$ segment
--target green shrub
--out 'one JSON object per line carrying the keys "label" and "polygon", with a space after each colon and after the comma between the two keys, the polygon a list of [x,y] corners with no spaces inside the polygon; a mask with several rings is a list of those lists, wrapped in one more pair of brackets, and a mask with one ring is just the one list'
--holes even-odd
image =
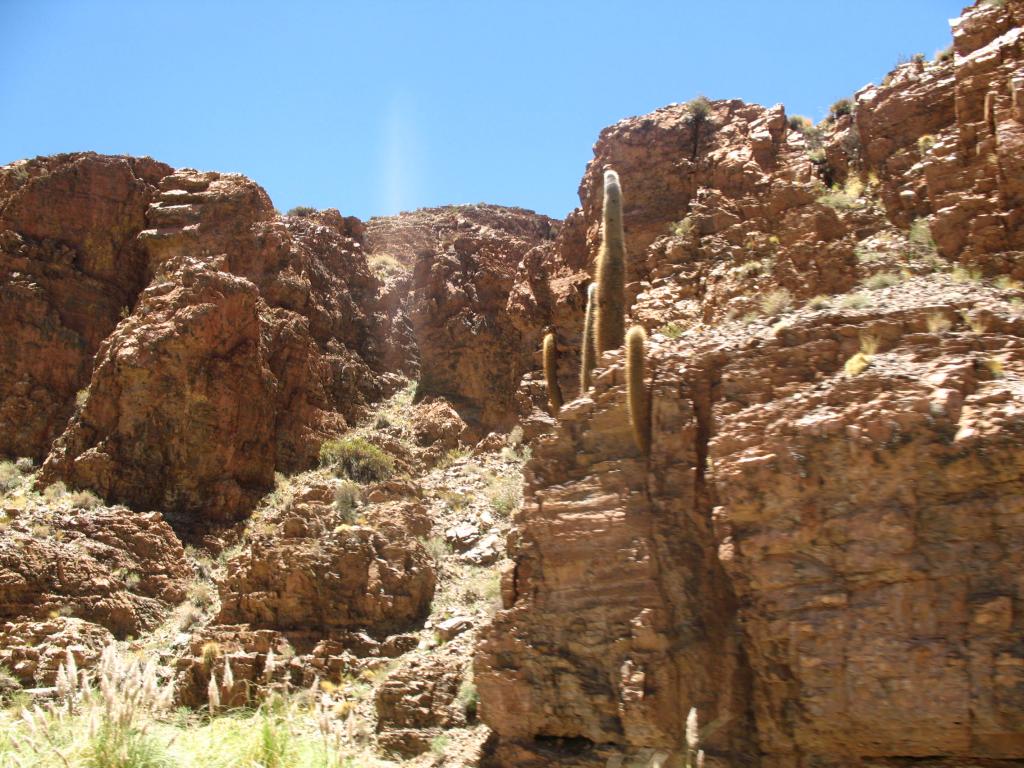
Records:
{"label": "green shrub", "polygon": [[344,480],[340,482],[335,491],[334,498],[334,505],[335,509],[340,515],[344,523],[353,524],[356,519],[355,511],[361,502],[361,494],[358,484],[350,480]]}
{"label": "green shrub", "polygon": [[831,105],[829,116],[830,120],[834,121],[843,116],[850,115],[854,112],[854,105],[853,101],[847,98],[844,98],[837,101]]}
{"label": "green shrub", "polygon": [[388,254],[373,254],[368,259],[368,265],[371,272],[380,279],[387,279],[391,277],[400,276],[407,274],[409,270],[396,258]]}
{"label": "green shrub", "polygon": [[82,490],[72,492],[67,494],[67,499],[72,507],[76,509],[93,509],[102,505],[103,501],[93,492],[86,490]]}
{"label": "green shrub", "polygon": [[679,339],[683,334],[685,329],[681,324],[674,322],[670,322],[663,325],[657,329],[657,332],[665,336],[670,339]]}
{"label": "green shrub", "polygon": [[0,464],[0,492],[5,492],[11,490],[19,485],[22,479],[22,474],[14,463],[10,461],[2,461]]}
{"label": "green shrub", "polygon": [[297,206],[290,209],[287,213],[288,216],[303,217],[307,217],[317,212],[316,208],[309,206]]}
{"label": "green shrub", "polygon": [[691,216],[688,216],[676,222],[669,227],[672,234],[678,237],[686,237],[690,235],[694,228],[694,222]]}
{"label": "green shrub", "polygon": [[333,467],[337,475],[343,476],[360,483],[374,482],[386,479],[394,473],[394,458],[379,447],[362,438],[350,437],[325,441],[321,446],[319,457],[321,465]]}
{"label": "green shrub", "polygon": [[711,114],[712,110],[712,105],[709,99],[702,95],[700,95],[686,103],[686,107],[688,119],[695,124],[701,124],[707,121]]}
{"label": "green shrub", "polygon": [[843,296],[839,302],[840,307],[846,309],[861,309],[867,307],[872,303],[870,298],[864,293],[857,292]]}
{"label": "green shrub", "polygon": [[456,699],[458,705],[466,718],[467,722],[473,722],[476,718],[479,699],[479,695],[476,687],[472,680],[468,678],[463,680],[458,691]]}

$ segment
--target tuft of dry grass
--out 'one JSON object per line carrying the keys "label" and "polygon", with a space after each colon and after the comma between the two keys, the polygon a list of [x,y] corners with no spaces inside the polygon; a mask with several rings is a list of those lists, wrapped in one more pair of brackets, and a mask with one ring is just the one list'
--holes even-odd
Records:
{"label": "tuft of dry grass", "polygon": [[934,334],[943,333],[949,330],[952,326],[951,321],[944,315],[940,313],[933,313],[928,316],[926,320],[928,331]]}
{"label": "tuft of dry grass", "polygon": [[876,336],[869,334],[862,334],[860,341],[860,350],[845,362],[844,370],[847,375],[852,377],[860,374],[870,365],[874,356],[877,352],[879,341]]}
{"label": "tuft of dry grass", "polygon": [[902,278],[900,274],[892,272],[882,272],[869,276],[864,283],[865,287],[871,290],[877,290],[893,286],[901,282]]}
{"label": "tuft of dry grass", "polygon": [[872,301],[868,295],[860,292],[855,292],[843,296],[839,301],[839,306],[844,309],[862,309],[871,305]]}
{"label": "tuft of dry grass", "polygon": [[769,292],[762,300],[760,306],[763,313],[768,316],[774,316],[784,311],[790,307],[792,303],[792,295],[786,288],[781,288]]}

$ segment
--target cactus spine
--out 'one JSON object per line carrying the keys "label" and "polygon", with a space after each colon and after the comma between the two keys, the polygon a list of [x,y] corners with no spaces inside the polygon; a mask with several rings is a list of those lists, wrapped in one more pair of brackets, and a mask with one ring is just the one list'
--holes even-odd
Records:
{"label": "cactus spine", "polygon": [[646,334],[642,327],[634,326],[629,331],[626,338],[626,368],[627,390],[630,418],[637,446],[645,456],[649,454],[651,441],[651,420],[648,396],[644,385],[645,363],[644,359]]}
{"label": "cactus spine", "polygon": [[562,396],[557,377],[557,359],[556,336],[554,332],[550,331],[545,336],[543,342],[543,368],[551,414],[557,416],[563,404]]}
{"label": "cactus spine", "polygon": [[594,316],[596,307],[596,284],[592,283],[588,286],[587,301],[583,333],[581,355],[580,388],[580,395],[584,394],[590,389],[592,374],[596,361]]}
{"label": "cactus spine", "polygon": [[621,189],[618,174],[609,168],[604,175],[604,193],[602,241],[597,262],[597,294],[595,348],[598,356],[605,351],[622,346],[625,328],[625,249]]}

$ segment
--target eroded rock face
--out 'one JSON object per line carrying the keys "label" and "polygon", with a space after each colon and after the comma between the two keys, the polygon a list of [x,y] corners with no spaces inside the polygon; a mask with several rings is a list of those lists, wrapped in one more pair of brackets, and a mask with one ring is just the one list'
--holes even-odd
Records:
{"label": "eroded rock face", "polygon": [[[995,758],[1024,757],[1024,654],[1018,641],[1024,625],[1013,607],[1021,599],[1022,487],[1024,480],[1024,393],[1014,381],[1024,366],[1024,322],[996,307],[987,332],[923,333],[921,316],[888,316],[864,325],[882,338],[883,351],[862,374],[780,388],[753,385],[745,365],[725,368],[709,454],[719,505],[713,513],[721,560],[741,601],[739,615],[749,647],[760,748],[779,765],[805,765],[812,755],[849,756],[841,765],[860,764],[853,758],[947,755]],[[827,371],[831,350],[843,351],[842,340],[808,327],[788,338],[786,344],[819,351],[816,361]]]}
{"label": "eroded rock face", "polygon": [[176,700],[181,706],[198,707],[209,705],[210,683],[213,679],[221,705],[229,708],[246,706],[262,700],[274,692],[283,693],[291,690],[297,668],[292,662],[295,651],[281,634],[270,630],[253,630],[247,626],[229,625],[205,628],[191,636],[187,645],[174,660],[176,691]]}
{"label": "eroded rock face", "polygon": [[868,86],[857,94],[856,124],[866,163],[882,177],[886,209],[892,220],[905,226],[916,217],[926,216],[942,256],[979,266],[989,274],[1010,273],[1022,277],[1019,254],[1024,245],[1020,214],[1024,191],[1020,181],[1024,150],[1024,103],[1021,94],[1021,28],[1024,21],[1024,2],[1009,0],[1004,3],[978,3],[953,22],[954,58],[939,64],[912,63],[898,68],[883,87]]}
{"label": "eroded rock face", "polygon": [[296,471],[314,463],[321,440],[346,428],[370,403],[393,390],[400,374],[416,368],[394,364],[414,345],[410,328],[366,266],[362,223],[329,210],[305,217],[279,217],[261,187],[238,175],[173,170],[152,160],[84,155],[59,156],[8,165],[0,173],[0,312],[5,350],[0,376],[4,383],[0,419],[6,419],[0,454],[42,457],[61,431],[43,471],[45,482],[61,479],[132,507],[165,511],[184,534],[239,519],[271,485],[274,471]]}
{"label": "eroded rock face", "polygon": [[43,621],[9,622],[0,627],[0,663],[24,686],[48,687],[54,685],[61,665],[66,665],[69,652],[73,658],[77,669],[86,670],[95,666],[99,661],[105,648],[114,642],[114,637],[106,628],[90,622],[72,618],[57,617]]}
{"label": "eroded rock face", "polygon": [[183,600],[190,571],[185,564],[183,547],[158,513],[140,514],[121,508],[95,508],[46,513],[17,513],[0,532],[0,619],[43,621],[58,614],[79,617],[100,625],[120,638],[154,628],[166,617],[169,608]]}
{"label": "eroded rock face", "polygon": [[249,537],[241,552],[228,563],[226,578],[219,584],[221,599],[220,623],[248,623],[254,627],[286,631],[298,637],[314,640],[356,628],[381,637],[406,628],[426,615],[435,587],[434,567],[420,544],[412,538],[387,538],[383,530],[349,523],[347,513],[331,505],[332,490],[315,487],[279,512],[268,512],[266,518],[250,524]]}
{"label": "eroded rock face", "polygon": [[204,520],[229,521],[238,511],[250,508],[273,482],[275,463],[273,419],[276,383],[268,368],[269,349],[261,334],[259,291],[249,280],[181,258],[164,266],[172,271],[166,281],[153,283],[143,294],[136,313],[118,326],[100,351],[87,398],[65,434],[57,442],[46,466],[47,473],[138,508],[164,509],[187,525],[189,512],[201,513]]}
{"label": "eroded rock face", "polygon": [[147,282],[145,255],[134,237],[145,225],[145,214],[160,178],[172,169],[147,158],[109,157],[85,154],[64,155],[19,162],[0,169],[0,455],[43,458],[75,407],[75,394],[89,383],[92,356]]}
{"label": "eroded rock face", "polygon": [[509,301],[520,263],[530,250],[554,239],[559,223],[529,211],[491,206],[455,206],[374,219],[367,223],[368,249],[375,255],[389,255],[413,267],[411,293],[405,301],[418,347],[420,370],[419,392],[423,395],[439,395],[449,400],[465,421],[485,432],[495,428],[507,429],[514,423],[516,387],[522,374],[534,367],[533,357],[543,329],[543,322],[523,323],[510,312]]}
{"label": "eroded rock face", "polygon": [[[1019,424],[1024,395],[1015,382],[1024,360],[1024,322],[999,293],[933,276],[886,289],[874,307],[856,311],[799,311],[784,327],[755,334],[740,324],[689,334],[676,343],[657,335],[651,345],[653,448],[646,463],[622,446],[631,444],[620,361],[609,353],[592,396],[567,404],[552,435],[538,440],[528,472],[527,500],[513,537],[515,566],[502,585],[506,604],[479,644],[475,668],[483,718],[503,739],[498,754],[530,766],[536,737],[577,737],[634,755],[646,748],[677,754],[682,743],[680,715],[695,705],[711,728],[704,746],[719,765],[848,766],[898,758],[1021,759],[1024,755],[1020,718],[1021,619],[1012,608],[1020,598],[1020,486],[1024,481],[1024,446]],[[867,337],[877,339],[878,351],[859,374],[843,370]]]}
{"label": "eroded rock face", "polygon": [[464,637],[424,654],[412,655],[390,672],[386,680],[376,693],[375,702],[378,719],[378,741],[385,750],[407,756],[412,756],[428,751],[432,740],[441,734],[445,728],[464,727],[467,723],[467,713],[456,699],[466,676],[466,660],[472,645],[470,638]]}
{"label": "eroded rock face", "polygon": [[682,368],[665,367],[654,392],[656,431],[664,434],[647,464],[635,448],[623,392],[621,359],[608,352],[592,397],[573,401],[562,410],[557,428],[534,444],[534,459],[527,465],[524,507],[510,541],[515,567],[503,578],[504,609],[482,633],[473,674],[480,693],[482,719],[501,736],[504,750],[516,750],[515,742],[554,737],[617,745],[625,751],[654,747],[676,753],[684,743],[687,708],[697,705],[706,720],[722,722],[709,741],[709,749],[735,759],[738,766],[755,750],[748,710],[749,674],[739,646],[731,589],[717,559],[709,520],[699,512],[706,496],[697,436],[704,431],[695,403],[683,398]]}

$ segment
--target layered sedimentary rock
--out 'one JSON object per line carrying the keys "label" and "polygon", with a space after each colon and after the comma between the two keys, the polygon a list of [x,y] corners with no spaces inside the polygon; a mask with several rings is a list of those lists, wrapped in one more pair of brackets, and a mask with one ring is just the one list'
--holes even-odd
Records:
{"label": "layered sedimentary rock", "polygon": [[[999,290],[949,280],[927,243],[930,226],[942,258],[1016,275],[1020,206],[1015,196],[1021,120],[1013,110],[1021,4],[980,4],[954,23],[956,59],[908,64],[857,95],[855,112],[811,131],[790,123],[782,110],[715,101],[699,130],[688,105],[674,105],[605,129],[580,188],[582,208],[566,219],[549,270],[569,278],[545,287],[576,306],[600,238],[600,178],[608,164],[623,178],[632,318],[653,333],[650,349],[653,449],[646,460],[633,448],[619,353],[605,354],[591,395],[566,404],[556,422],[533,412],[532,420],[551,432],[537,441],[527,472],[526,503],[508,544],[515,564],[504,580],[505,609],[482,634],[475,665],[483,719],[499,734],[493,765],[607,765],[609,760],[682,760],[684,714],[690,705],[701,711],[701,741],[712,765],[802,768],[810,766],[1020,764],[1024,759],[1019,611],[1020,488],[1024,456],[1020,432],[1021,294],[1009,281]],[[562,391],[575,397],[581,311],[560,327]],[[522,394],[542,410],[542,390],[527,380]]]}
{"label": "layered sedimentary rock", "polygon": [[[1024,394],[1014,382],[1024,362],[1024,322],[995,291],[961,287],[933,276],[888,289],[876,307],[858,312],[800,311],[785,328],[755,335],[729,324],[719,333],[656,341],[650,354],[653,447],[648,461],[622,447],[632,445],[620,360],[607,354],[592,396],[567,404],[552,435],[539,439],[528,471],[527,500],[513,540],[515,565],[503,583],[506,608],[484,634],[475,663],[483,718],[502,738],[495,764],[534,764],[538,737],[580,738],[597,745],[563,764],[600,765],[610,744],[634,758],[647,750],[682,754],[685,710],[697,707],[706,726],[702,739],[713,765],[859,766],[864,759],[909,757],[1024,758],[1024,724],[1019,720],[1021,680],[1019,555],[1024,452],[1020,423]],[[878,351],[857,376],[843,369],[867,338],[878,339]],[[952,330],[930,332],[939,315]]]}
{"label": "layered sedimentary rock", "polygon": [[534,368],[533,353],[539,343],[545,321],[526,322],[510,309],[510,297],[520,264],[528,252],[551,242],[559,229],[556,221],[525,210],[479,205],[430,209],[371,220],[367,224],[368,249],[376,256],[388,255],[413,268],[413,275],[406,305],[417,343],[420,367],[419,394],[444,396],[472,426],[486,430],[511,427],[516,415],[515,396],[521,375]]}
{"label": "layered sedimentary rock", "polygon": [[[979,758],[1024,758],[1024,652],[1019,641],[1024,626],[1019,611],[1024,475],[1024,393],[1016,382],[1024,366],[1024,319],[987,295],[946,307],[970,313],[951,333],[928,333],[928,310],[918,309],[872,317],[829,318],[785,332],[776,344],[731,361],[722,368],[708,455],[718,503],[713,515],[720,559],[734,587],[754,681],[754,702],[759,742],[767,766],[795,766],[829,758],[834,765],[859,765],[860,758],[952,756]],[[859,375],[831,374],[861,342],[848,333],[853,324],[861,334],[879,339],[879,352]]]}

